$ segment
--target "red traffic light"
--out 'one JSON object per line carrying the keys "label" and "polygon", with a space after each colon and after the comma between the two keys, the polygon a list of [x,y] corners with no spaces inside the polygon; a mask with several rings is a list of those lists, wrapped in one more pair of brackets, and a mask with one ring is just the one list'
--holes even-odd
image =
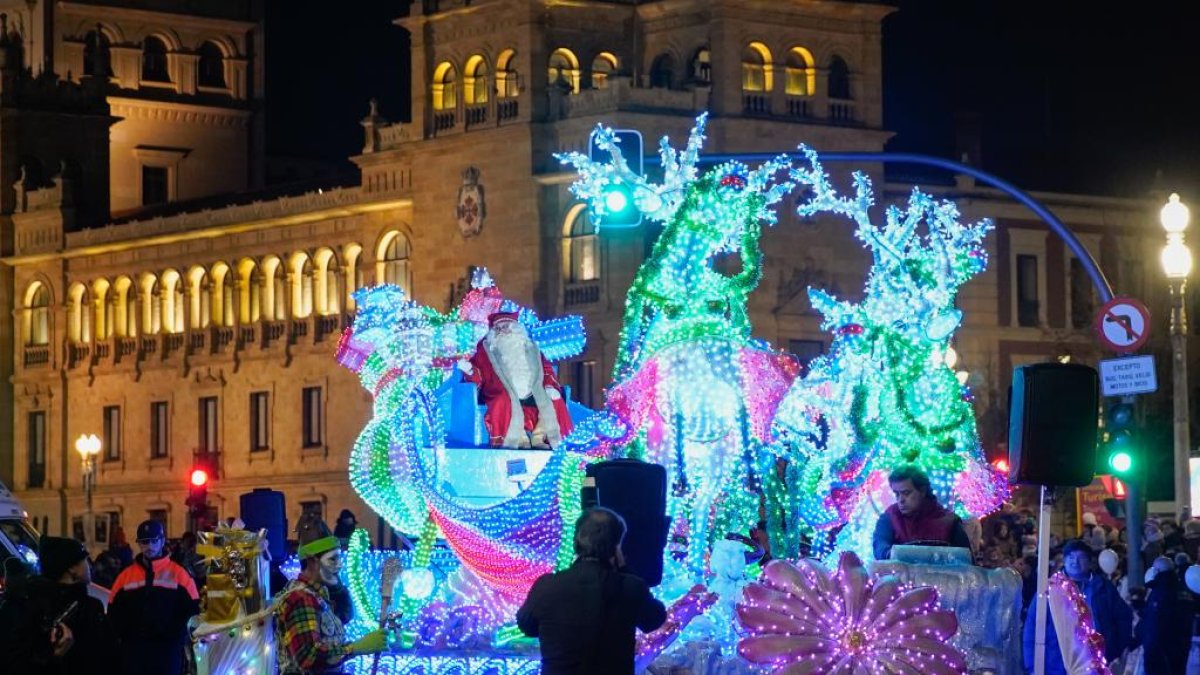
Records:
{"label": "red traffic light", "polygon": [[209,477],[208,472],[204,469],[197,468],[191,472],[190,481],[194,487],[203,487],[208,483]]}
{"label": "red traffic light", "polygon": [[992,461],[992,466],[998,471],[1005,474],[1009,473],[1009,462],[1003,458]]}

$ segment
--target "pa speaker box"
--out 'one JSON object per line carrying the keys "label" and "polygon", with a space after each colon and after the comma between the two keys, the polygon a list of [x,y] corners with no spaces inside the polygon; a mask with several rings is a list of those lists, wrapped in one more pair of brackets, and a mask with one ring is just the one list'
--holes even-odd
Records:
{"label": "pa speaker box", "polygon": [[587,466],[582,499],[584,508],[600,506],[610,509],[621,515],[626,522],[627,532],[622,548],[628,570],[641,578],[651,587],[661,584],[663,572],[663,556],[670,522],[666,515],[666,471],[662,466],[631,459],[619,459],[595,463]]}
{"label": "pa speaker box", "polygon": [[273,561],[282,561],[286,553],[286,543],[288,532],[285,498],[282,492],[265,488],[256,488],[252,492],[240,495],[240,517],[248,530],[256,531],[262,529],[267,529],[269,552]]}
{"label": "pa speaker box", "polygon": [[1014,374],[1010,403],[1009,448],[1010,482],[1014,483],[1084,487],[1093,481],[1098,432],[1099,382],[1096,370],[1083,364],[1040,363],[1016,367]]}

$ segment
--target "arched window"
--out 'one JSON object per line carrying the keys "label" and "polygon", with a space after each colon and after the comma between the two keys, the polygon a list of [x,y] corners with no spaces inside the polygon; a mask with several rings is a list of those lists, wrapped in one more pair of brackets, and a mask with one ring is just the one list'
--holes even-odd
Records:
{"label": "arched window", "polygon": [[675,71],[676,69],[675,60],[671,54],[667,53],[662,53],[656,57],[652,63],[650,74],[650,86],[653,88],[671,88],[675,81]]}
{"label": "arched window", "polygon": [[343,276],[345,291],[345,306],[348,311],[354,311],[356,305],[352,294],[363,286],[361,263],[362,246],[357,243],[352,243],[345,246],[344,250],[345,268]]}
{"label": "arched window", "polygon": [[80,343],[90,342],[90,322],[87,304],[87,288],[81,283],[75,282],[68,291],[68,337],[70,341]]}
{"label": "arched window", "polygon": [[224,53],[216,43],[208,41],[201,45],[198,51],[198,85],[203,87],[222,88],[226,87],[224,68]]}
{"label": "arched window", "polygon": [[409,240],[403,233],[396,231],[391,231],[384,236],[377,251],[377,259],[376,280],[378,284],[393,284],[399,286],[407,292],[411,291],[410,266],[410,251]]}
{"label": "arched window", "polygon": [[565,48],[558,48],[551,54],[548,66],[548,83],[552,86],[556,85],[568,90],[572,93],[578,93],[580,88],[580,73],[578,60],[573,52]]}
{"label": "arched window", "polygon": [[310,259],[306,252],[298,252],[291,257],[289,273],[291,290],[292,318],[306,318],[312,315],[313,307],[313,284],[314,270]]}
{"label": "arched window", "polygon": [[702,84],[706,85],[711,83],[711,53],[708,47],[702,47],[696,53],[692,61],[691,73],[693,81],[698,84]]}
{"label": "arched window", "polygon": [[184,331],[185,304],[183,293],[183,281],[179,273],[174,270],[167,270],[162,275],[162,284],[160,298],[160,320],[162,332],[170,334],[180,333]]}
{"label": "arched window", "polygon": [[140,308],[141,314],[141,333],[145,335],[155,335],[161,331],[162,323],[160,288],[157,277],[149,272],[142,275],[139,281]]}
{"label": "arched window", "polygon": [[829,69],[828,90],[829,88],[829,98],[833,99],[848,100],[852,98],[851,94],[850,77],[849,69],[845,60],[839,56],[835,55],[831,59]]}
{"label": "arched window", "polygon": [[142,81],[161,82],[171,82],[168,70],[167,47],[163,39],[153,36],[147,36],[143,42],[142,71],[141,77]]}
{"label": "arched window", "polygon": [[616,56],[608,52],[602,52],[593,59],[591,67],[591,75],[592,87],[596,89],[603,89],[607,87],[607,79],[618,69],[618,62]]}
{"label": "arched window", "polygon": [[742,56],[743,76],[742,90],[746,91],[759,92],[770,92],[773,88],[772,70],[773,66],[770,51],[765,45],[759,42],[751,42],[745,49]]}
{"label": "arched window", "polygon": [[338,313],[340,309],[342,293],[337,266],[337,258],[333,251],[327,248],[322,248],[316,252],[313,259],[316,265],[315,278],[314,303],[316,312],[320,315],[325,316]]}
{"label": "arched window", "polygon": [[244,258],[237,263],[239,292],[239,304],[238,315],[240,323],[253,323],[260,319],[261,284],[255,275],[256,263],[253,259]]}
{"label": "arched window", "polygon": [[262,319],[268,321],[280,321],[286,319],[286,297],[285,286],[282,273],[282,264],[278,257],[270,256],[262,261],[262,276],[261,311]]}
{"label": "arched window", "polygon": [[577,204],[570,209],[564,222],[563,233],[564,240],[563,249],[563,265],[565,280],[571,284],[599,279],[599,257],[597,232],[587,213],[586,204]]}
{"label": "arched window", "polygon": [[511,49],[505,49],[500,55],[496,63],[496,90],[498,98],[510,98],[518,96],[519,92],[518,74],[515,67],[515,51]]}
{"label": "arched window", "polygon": [[815,89],[815,70],[812,55],[808,50],[802,47],[793,47],[788,53],[785,68],[785,94],[793,96],[809,96],[813,94]]}
{"label": "arched window", "polygon": [[234,322],[233,301],[233,290],[230,283],[230,267],[223,262],[218,262],[211,267],[210,276],[209,299],[209,314],[211,318],[211,323],[218,326],[232,326]]}
{"label": "arched window", "polygon": [[50,337],[50,293],[48,288],[40,282],[33,282],[27,291],[26,298],[27,324],[25,334],[25,344],[30,345],[48,345]]}
{"label": "arched window", "polygon": [[188,289],[187,293],[188,307],[186,328],[190,330],[205,328],[209,325],[211,305],[209,296],[207,292],[206,272],[203,267],[195,266],[188,271]]}
{"label": "arched window", "polygon": [[443,61],[435,70],[432,88],[432,104],[434,110],[455,110],[457,106],[457,72],[453,64]]}
{"label": "arched window", "polygon": [[133,282],[128,276],[121,276],[113,283],[114,303],[113,322],[110,330],[118,337],[132,337],[137,335],[137,317],[136,306],[132,301]]}
{"label": "arched window", "polygon": [[92,299],[94,306],[93,333],[97,341],[106,340],[112,335],[113,308],[108,295],[110,284],[106,279],[97,279],[92,286]]}
{"label": "arched window", "polygon": [[113,75],[111,64],[110,40],[101,30],[94,30],[87,33],[84,40],[83,64],[84,74],[108,78]]}
{"label": "arched window", "polygon": [[490,89],[487,64],[481,55],[474,55],[468,59],[464,71],[464,81],[465,103],[469,105],[483,104],[488,102]]}

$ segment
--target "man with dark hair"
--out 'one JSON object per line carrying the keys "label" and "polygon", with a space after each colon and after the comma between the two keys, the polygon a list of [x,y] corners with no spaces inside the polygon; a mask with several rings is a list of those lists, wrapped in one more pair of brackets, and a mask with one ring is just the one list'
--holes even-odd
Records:
{"label": "man with dark hair", "polygon": [[896,501],[879,517],[873,536],[873,550],[876,559],[882,560],[890,558],[892,546],[899,544],[937,544],[970,549],[970,541],[963,526],[962,520],[956,514],[940,505],[932,492],[929,478],[916,466],[906,466],[895,469],[889,476],[889,485]]}
{"label": "man with dark hair", "polygon": [[[1104,574],[1092,572],[1092,552],[1089,546],[1081,540],[1070,540],[1063,547],[1063,571],[1076,585],[1085,598],[1091,614],[1094,629],[1104,637],[1105,658],[1110,663],[1119,658],[1132,643],[1132,610],[1121,597],[1115,586]],[[1066,670],[1053,623],[1048,614],[1046,624],[1045,672],[1049,675],[1066,675]],[[1027,610],[1024,629],[1024,664],[1027,672],[1033,672],[1036,625],[1036,602],[1031,602]]]}
{"label": "man with dark hair", "polygon": [[3,656],[3,671],[28,675],[52,675],[76,673],[111,673],[117,670],[113,642],[101,603],[89,596],[90,566],[85,547],[77,540],[45,536],[39,543],[40,575],[13,581],[6,599],[0,607],[0,652]]}
{"label": "man with dark hair", "polygon": [[621,516],[608,509],[597,507],[586,510],[575,524],[574,547],[577,558],[570,568],[538,578],[517,615],[518,626],[526,635],[540,638],[543,675],[633,675],[635,627],[647,633],[665,623],[666,615],[664,605],[653,597],[644,581],[635,575],[623,572],[624,560],[621,546],[627,528]]}

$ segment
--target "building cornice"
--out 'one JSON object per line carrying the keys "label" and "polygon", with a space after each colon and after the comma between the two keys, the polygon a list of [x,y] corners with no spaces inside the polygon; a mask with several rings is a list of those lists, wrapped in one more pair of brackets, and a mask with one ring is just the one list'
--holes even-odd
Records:
{"label": "building cornice", "polygon": [[257,28],[255,23],[236,20],[208,17],[107,6],[101,6],[70,2],[58,1],[57,6],[66,16],[91,17],[100,16],[119,22],[128,21],[142,23],[175,25],[184,19],[189,27],[198,29],[225,32],[248,32]]}
{"label": "building cornice", "polygon": [[193,124],[231,128],[246,128],[249,124],[253,114],[250,110],[172,102],[111,96],[108,99],[112,116],[124,119],[141,119],[154,121]]}
{"label": "building cornice", "polygon": [[352,188],[315,192],[293,197],[286,197],[194,213],[181,214],[95,228],[67,234],[64,250],[54,252],[12,256],[0,259],[3,263],[14,266],[54,260],[69,259],[212,238],[276,228],[295,226],[409,207],[413,204],[410,198],[395,198],[372,201],[363,198],[362,189]]}

